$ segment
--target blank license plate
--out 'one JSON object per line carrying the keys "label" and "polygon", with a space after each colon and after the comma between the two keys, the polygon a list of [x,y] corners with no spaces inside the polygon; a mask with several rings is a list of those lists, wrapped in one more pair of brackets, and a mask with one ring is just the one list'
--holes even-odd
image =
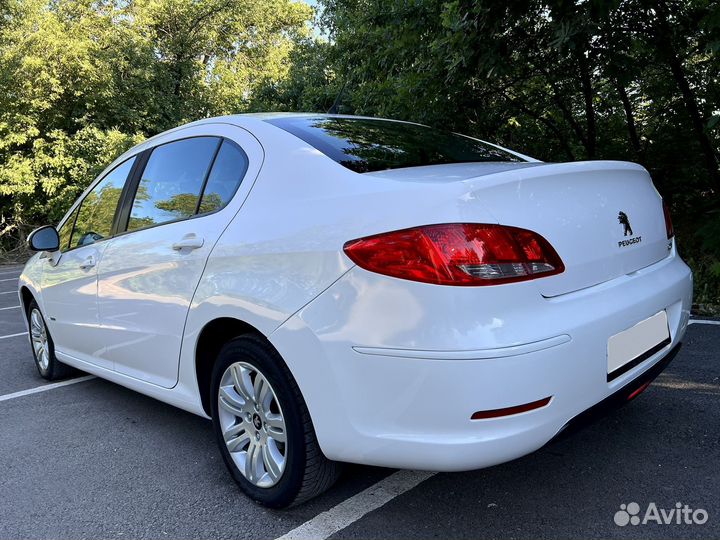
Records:
{"label": "blank license plate", "polygon": [[610,337],[608,341],[607,352],[607,378],[608,382],[633,368],[659,351],[671,342],[668,325],[666,311],[663,310],[655,315],[638,323],[632,327]]}

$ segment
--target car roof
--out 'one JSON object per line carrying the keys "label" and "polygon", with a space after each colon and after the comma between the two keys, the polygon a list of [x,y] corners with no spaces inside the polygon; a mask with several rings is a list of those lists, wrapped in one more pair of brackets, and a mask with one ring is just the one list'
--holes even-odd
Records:
{"label": "car roof", "polygon": [[[305,112],[285,112],[270,112],[245,113],[205,118],[181,125],[151,137],[119,156],[106,170],[108,170],[128,157],[132,153],[143,150],[153,145],[155,141],[165,135],[193,126],[214,123],[228,123],[247,130],[251,133],[256,134],[258,129],[266,127],[271,130],[284,130],[280,127],[273,125],[271,120],[286,118],[333,118],[360,119],[419,125],[423,124],[394,119],[355,115],[351,115]],[[528,161],[539,161],[534,158],[489,142],[480,140],[485,143],[510,153]]]}
{"label": "car roof", "polygon": [[[148,138],[137,146],[144,147],[150,146],[157,139],[165,135],[191,126],[195,126],[210,123],[229,123],[248,130],[252,132],[252,127],[257,127],[259,122],[265,125],[270,124],[269,120],[285,118],[336,118],[359,119],[378,120],[401,123],[421,125],[416,123],[393,119],[364,116],[320,113],[304,112],[261,112],[257,113],[244,113],[212,117],[204,118],[178,126]],[[282,129],[274,125],[272,129]]]}
{"label": "car roof", "polygon": [[269,112],[243,113],[204,119],[194,122],[197,123],[224,121],[231,122],[242,127],[246,127],[254,122],[259,120],[266,122],[279,119],[288,118],[335,118],[354,119],[375,120],[420,125],[418,123],[394,119],[358,115],[336,114],[309,112],[281,112]]}

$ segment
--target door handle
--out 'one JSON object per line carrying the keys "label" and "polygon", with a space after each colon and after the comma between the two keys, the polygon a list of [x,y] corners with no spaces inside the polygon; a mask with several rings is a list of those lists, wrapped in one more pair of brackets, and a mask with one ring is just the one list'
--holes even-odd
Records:
{"label": "door handle", "polygon": [[178,251],[185,249],[191,250],[201,248],[204,244],[204,239],[192,233],[186,235],[180,240],[172,245],[172,249]]}
{"label": "door handle", "polygon": [[79,265],[80,269],[85,270],[91,269],[91,268],[95,267],[96,263],[94,257],[90,255]]}

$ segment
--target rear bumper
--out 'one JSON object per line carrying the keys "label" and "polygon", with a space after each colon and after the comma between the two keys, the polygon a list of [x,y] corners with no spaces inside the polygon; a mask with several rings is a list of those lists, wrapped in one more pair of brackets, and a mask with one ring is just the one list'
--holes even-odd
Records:
{"label": "rear bumper", "polygon": [[674,360],[682,346],[682,343],[678,343],[659,361],[635,379],[630,381],[605,399],[569,420],[553,439],[560,439],[581,429],[630,402],[649,386],[667,367]]}
{"label": "rear bumper", "polygon": [[[471,470],[507,461],[539,449],[569,425],[579,423],[586,411],[603,410],[607,404],[621,401],[667,364],[662,360],[674,356],[685,332],[691,303],[692,278],[688,267],[674,254],[656,265],[588,289],[550,299],[542,298],[533,282],[470,289],[427,285],[378,276],[355,268],[270,336],[296,378],[306,400],[322,450],[331,459],[382,466],[444,471]],[[607,382],[607,338],[662,310],[667,311],[671,343],[617,378]],[[508,408],[549,398],[549,403],[536,409],[500,417],[470,420],[474,412]]]}

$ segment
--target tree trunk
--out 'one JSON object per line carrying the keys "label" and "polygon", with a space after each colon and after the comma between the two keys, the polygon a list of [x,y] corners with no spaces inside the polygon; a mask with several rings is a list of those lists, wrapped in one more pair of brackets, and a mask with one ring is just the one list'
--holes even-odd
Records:
{"label": "tree trunk", "polygon": [[510,103],[529,116],[536,121],[543,124],[554,133],[557,139],[564,151],[569,161],[575,161],[575,156],[565,135],[555,122],[550,119],[545,117],[541,114],[536,113],[521,103],[521,102],[510,97],[506,93],[502,93],[503,97]]}
{"label": "tree trunk", "polygon": [[576,56],[580,70],[580,76],[584,102],[586,122],[586,147],[589,160],[595,158],[597,142],[597,134],[595,113],[593,103],[593,92],[590,68],[588,64],[588,60],[583,53],[583,51],[579,51]]}
{"label": "tree trunk", "polygon": [[680,59],[673,52],[668,59],[673,76],[682,94],[684,103],[692,122],[695,133],[701,148],[709,175],[714,188],[720,193],[720,172],[718,169],[718,162],[710,140],[705,130],[705,122],[699,110],[694,93],[688,82]]}
{"label": "tree trunk", "polygon": [[641,148],[630,100],[626,88],[619,79],[615,81],[616,88],[622,102],[626,118],[626,122],[630,141],[635,155],[638,161],[642,163],[644,160],[643,152]]}
{"label": "tree trunk", "polygon": [[[553,100],[579,141],[586,150],[587,155],[590,156],[588,140],[581,126],[575,118],[565,102],[558,86],[548,70],[540,66],[539,71],[543,73],[546,81],[551,87],[553,91]],[[566,145],[566,153],[569,149],[569,145]]]}

